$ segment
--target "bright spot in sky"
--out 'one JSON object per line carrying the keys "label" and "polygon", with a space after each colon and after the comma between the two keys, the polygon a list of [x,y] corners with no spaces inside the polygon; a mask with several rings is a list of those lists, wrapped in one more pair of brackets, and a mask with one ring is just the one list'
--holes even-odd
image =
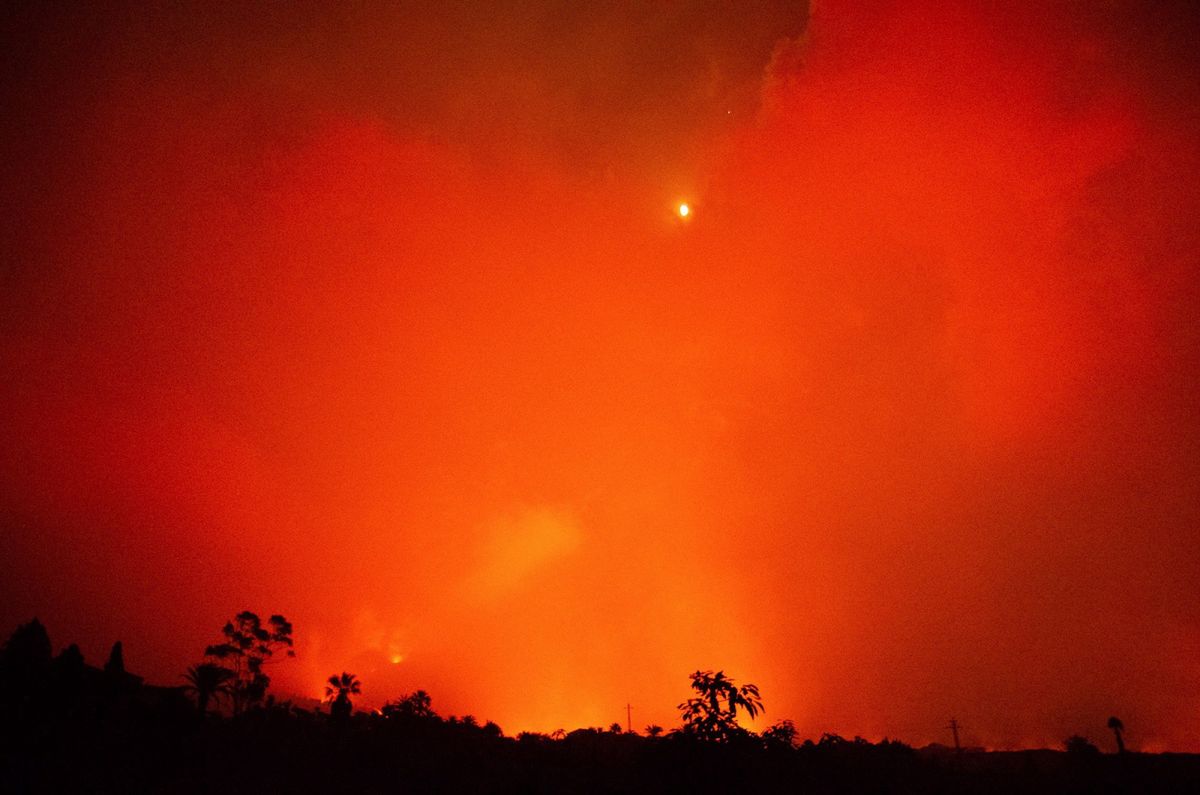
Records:
{"label": "bright spot in sky", "polygon": [[678,212],[681,217],[687,217],[690,213],[690,209],[688,203],[681,203],[678,208]]}
{"label": "bright spot in sky", "polygon": [[395,654],[391,656],[390,660],[392,664],[399,664],[404,660],[403,655]]}

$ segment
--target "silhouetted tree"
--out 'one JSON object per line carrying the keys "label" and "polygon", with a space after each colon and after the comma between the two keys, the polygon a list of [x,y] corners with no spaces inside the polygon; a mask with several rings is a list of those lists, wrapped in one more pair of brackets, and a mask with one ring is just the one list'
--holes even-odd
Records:
{"label": "silhouetted tree", "polygon": [[769,748],[793,748],[795,744],[796,732],[795,726],[791,720],[783,720],[764,730],[761,734],[765,746]]}
{"label": "silhouetted tree", "polygon": [[386,718],[437,718],[436,714],[431,707],[431,698],[425,690],[418,690],[410,694],[402,695],[397,701],[385,703],[380,711]]}
{"label": "silhouetted tree", "polygon": [[40,621],[35,617],[30,622],[18,626],[0,651],[0,668],[5,671],[22,672],[45,668],[50,662],[52,654],[51,644],[47,631]]}
{"label": "silhouetted tree", "polygon": [[7,704],[17,711],[23,713],[34,709],[35,699],[40,699],[46,690],[51,660],[51,644],[45,627],[35,618],[28,623],[18,626],[0,651],[0,706]]}
{"label": "silhouetted tree", "polygon": [[1119,754],[1125,753],[1125,747],[1123,737],[1124,726],[1122,721],[1113,715],[1107,722],[1107,726],[1114,734]]}
{"label": "silhouetted tree", "polygon": [[618,722],[615,722],[611,724],[610,723],[609,732],[613,734],[620,734],[624,731],[621,726]]}
{"label": "silhouetted tree", "polygon": [[358,679],[352,674],[344,672],[340,675],[331,675],[325,688],[325,694],[326,700],[331,701],[330,714],[332,718],[339,719],[348,718],[352,712],[352,703],[349,696],[361,694],[361,685]]}
{"label": "silhouetted tree", "polygon": [[53,661],[54,666],[61,671],[74,673],[82,671],[84,666],[84,658],[77,644],[71,644],[61,652]]}
{"label": "silhouetted tree", "polygon": [[109,657],[104,666],[104,672],[111,677],[118,678],[123,677],[126,671],[123,659],[123,646],[121,641],[116,641],[112,647]]}
{"label": "silhouetted tree", "polygon": [[202,717],[207,714],[209,702],[216,697],[231,694],[231,685],[234,675],[231,670],[212,663],[204,663],[190,667],[183,677],[189,683],[184,686],[184,691],[195,695],[197,702],[197,710]]}
{"label": "silhouetted tree", "polygon": [[684,732],[706,740],[724,742],[745,731],[736,724],[737,710],[742,707],[752,719],[764,708],[757,688],[754,684],[747,684],[739,688],[723,671],[696,671],[691,676],[691,688],[697,692],[696,696],[679,705],[684,725]]}
{"label": "silhouetted tree", "polygon": [[55,709],[61,715],[78,713],[83,707],[85,680],[85,662],[78,645],[72,644],[63,650],[51,661],[49,669],[50,679],[50,697]]}
{"label": "silhouetted tree", "polygon": [[282,615],[272,615],[265,626],[257,614],[244,610],[224,626],[225,642],[207,647],[205,653],[211,662],[231,670],[230,694],[234,715],[239,714],[247,707],[263,699],[271,679],[263,672],[263,666],[277,651],[286,650],[286,657],[294,657],[292,626]]}
{"label": "silhouetted tree", "polygon": [[654,738],[660,737],[664,731],[663,727],[656,724],[650,724],[645,727],[645,732],[649,737]]}

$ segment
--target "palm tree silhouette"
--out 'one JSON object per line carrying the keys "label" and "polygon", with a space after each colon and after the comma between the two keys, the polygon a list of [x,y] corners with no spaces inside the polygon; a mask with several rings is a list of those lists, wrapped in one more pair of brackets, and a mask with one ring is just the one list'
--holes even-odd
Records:
{"label": "palm tree silhouette", "polygon": [[352,706],[349,696],[361,694],[361,684],[354,674],[343,672],[340,676],[336,674],[329,677],[325,692],[326,699],[331,701],[331,718],[346,718],[351,714]]}
{"label": "palm tree silhouette", "polygon": [[185,692],[194,693],[197,700],[197,709],[202,717],[207,714],[209,701],[215,696],[229,695],[231,691],[231,682],[234,677],[234,672],[212,663],[204,663],[190,667],[183,677],[188,683],[184,688]]}
{"label": "palm tree silhouette", "polygon": [[1107,722],[1107,727],[1113,731],[1115,736],[1118,753],[1125,753],[1125,747],[1122,734],[1124,730],[1123,722],[1113,715]]}

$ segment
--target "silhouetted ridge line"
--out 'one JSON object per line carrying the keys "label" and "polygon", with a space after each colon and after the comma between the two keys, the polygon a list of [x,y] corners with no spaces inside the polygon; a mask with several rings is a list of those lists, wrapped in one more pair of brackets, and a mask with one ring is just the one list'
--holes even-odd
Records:
{"label": "silhouetted ridge line", "polygon": [[[208,649],[209,660],[190,666],[177,687],[157,687],[128,672],[121,643],[115,644],[103,669],[86,663],[78,647],[70,644],[54,657],[48,632],[36,618],[16,629],[0,651],[0,791],[197,792],[216,790],[226,793],[365,791],[512,792],[777,792],[1061,792],[1192,791],[1200,780],[1200,758],[1192,755],[1130,753],[1124,748],[1121,720],[1110,718],[1119,754],[1103,754],[1083,736],[1068,737],[1064,749],[993,753],[933,746],[918,750],[892,739],[875,743],[828,733],[799,743],[794,723],[784,719],[757,733],[738,724],[740,716],[752,718],[764,712],[757,686],[737,683],[722,671],[696,671],[690,676],[691,697],[679,704],[682,725],[669,731],[651,723],[642,735],[619,725],[507,736],[497,724],[470,715],[441,717],[424,689],[405,694],[370,712],[355,711],[352,700],[364,687],[356,675],[345,671],[329,676],[325,691],[328,711],[301,708],[268,695],[262,668],[277,651],[291,652],[293,628],[279,615],[264,623],[245,611],[223,629],[227,650]],[[243,689],[241,709],[233,707],[239,681]],[[223,714],[212,709],[219,701],[229,708]]]}

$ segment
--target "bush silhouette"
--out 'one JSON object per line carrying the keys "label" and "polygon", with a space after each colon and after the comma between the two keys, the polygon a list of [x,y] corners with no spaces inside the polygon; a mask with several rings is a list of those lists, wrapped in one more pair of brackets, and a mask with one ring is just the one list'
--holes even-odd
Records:
{"label": "bush silhouette", "polygon": [[1081,757],[1098,755],[1100,753],[1098,748],[1087,738],[1079,735],[1073,735],[1064,741],[1064,746],[1067,753],[1073,756],[1077,756]]}

